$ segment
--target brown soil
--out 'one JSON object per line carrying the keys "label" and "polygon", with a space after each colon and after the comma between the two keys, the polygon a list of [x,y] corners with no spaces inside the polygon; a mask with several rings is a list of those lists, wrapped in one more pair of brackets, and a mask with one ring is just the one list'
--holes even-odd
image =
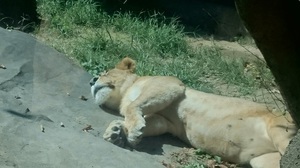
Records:
{"label": "brown soil", "polygon": [[168,157],[170,161],[170,163],[163,161],[163,165],[168,168],[180,168],[184,167],[189,168],[197,168],[203,166],[206,168],[241,168],[241,167],[235,164],[230,163],[223,161],[222,161],[220,157],[214,156],[209,155],[204,152],[199,151],[199,149],[189,148],[183,148],[179,150],[170,154]]}
{"label": "brown soil", "polygon": [[[251,75],[257,78],[258,82],[264,83],[263,74],[259,74],[259,68],[257,64],[258,62],[262,63],[266,65],[264,58],[259,49],[255,45],[253,41],[249,42],[246,44],[241,44],[237,42],[233,42],[212,40],[208,40],[201,38],[188,38],[187,40],[190,42],[191,46],[196,47],[206,46],[210,47],[211,46],[218,47],[223,57],[228,60],[243,59],[247,64],[243,66],[245,67],[244,71],[245,75]],[[240,94],[238,90],[238,86],[229,85],[218,80],[210,77],[203,77],[203,80],[209,80],[210,83],[213,83],[216,88],[219,92],[218,94],[236,97],[239,97],[257,102],[267,104],[271,110],[284,111],[286,110],[284,102],[277,85],[274,80],[270,83],[265,83],[266,86],[263,86],[262,89],[256,91],[250,95],[244,96]]]}

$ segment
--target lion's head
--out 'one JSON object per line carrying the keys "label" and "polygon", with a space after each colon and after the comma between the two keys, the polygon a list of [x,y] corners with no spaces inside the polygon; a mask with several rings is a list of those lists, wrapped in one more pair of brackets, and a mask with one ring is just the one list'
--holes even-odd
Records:
{"label": "lion's head", "polygon": [[90,80],[91,90],[92,95],[95,99],[96,103],[100,105],[104,105],[109,108],[111,109],[118,110],[120,103],[122,97],[126,89],[134,82],[137,77],[138,76],[133,73],[135,69],[135,61],[127,57],[115,66],[115,68],[110,70],[106,72],[102,72],[99,77],[95,77]]}

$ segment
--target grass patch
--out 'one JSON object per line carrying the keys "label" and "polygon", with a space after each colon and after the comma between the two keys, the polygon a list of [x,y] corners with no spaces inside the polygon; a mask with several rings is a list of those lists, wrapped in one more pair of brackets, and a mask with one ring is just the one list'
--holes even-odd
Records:
{"label": "grass patch", "polygon": [[[125,56],[130,56],[138,61],[137,74],[142,75],[171,75],[179,78],[190,87],[210,92],[218,92],[214,86],[216,80],[220,83],[239,86],[239,92],[243,95],[251,94],[256,89],[261,87],[255,78],[244,75],[244,61],[234,61],[229,62],[223,59],[217,47],[201,47],[196,49],[191,47],[185,39],[185,34],[183,31],[183,26],[179,25],[175,18],[166,18],[161,14],[155,12],[147,18],[132,15],[131,13],[116,13],[113,15],[109,15],[103,11],[100,4],[95,3],[91,0],[38,0],[38,10],[44,22],[37,35],[60,51],[65,53],[92,74],[96,75],[105,70],[112,67],[121,59]],[[263,68],[263,72],[268,71]]]}
{"label": "grass patch", "polygon": [[[202,46],[196,48],[191,46],[188,42],[182,25],[177,22],[175,18],[166,18],[161,14],[153,12],[148,18],[136,16],[130,13],[116,13],[112,15],[105,13],[100,4],[94,3],[94,0],[37,0],[38,4],[38,11],[42,17],[43,23],[36,33],[37,37],[62,52],[79,65],[83,67],[92,75],[96,75],[103,71],[111,68],[125,56],[129,56],[137,61],[137,75],[169,75],[178,77],[189,87],[207,92],[220,93],[233,96],[233,92],[239,93],[234,95],[242,96],[251,95],[256,91],[264,87],[266,83],[269,85],[273,82],[273,77],[264,63],[252,63],[249,69],[247,61],[239,59],[229,60],[225,59],[221,53],[219,48],[215,46],[208,47]],[[197,159],[197,162],[190,162],[185,164],[185,168],[204,167]],[[234,86],[235,90],[230,90],[221,93],[218,86],[224,86]],[[197,157],[200,153],[193,155]]]}

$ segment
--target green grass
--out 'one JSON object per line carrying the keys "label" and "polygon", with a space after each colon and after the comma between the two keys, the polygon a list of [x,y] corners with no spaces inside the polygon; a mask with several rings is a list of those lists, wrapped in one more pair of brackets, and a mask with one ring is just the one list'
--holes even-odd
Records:
{"label": "green grass", "polygon": [[[262,63],[254,63],[254,68],[246,76],[244,72],[245,60],[238,59],[230,60],[226,59],[221,53],[219,48],[215,46],[210,47],[200,46],[196,48],[189,44],[183,26],[178,23],[175,18],[166,18],[161,14],[154,12],[147,17],[142,17],[128,13],[116,13],[112,15],[105,13],[100,4],[96,4],[93,0],[37,0],[38,4],[38,10],[44,23],[36,31],[36,36],[58,50],[64,53],[77,64],[83,67],[92,75],[96,75],[103,71],[111,68],[125,56],[129,56],[137,61],[137,75],[167,75],[176,76],[184,82],[187,86],[207,92],[220,93],[218,86],[234,86],[235,90],[239,96],[251,95],[256,91],[272,83],[273,78],[268,68]],[[186,164],[184,167],[189,168],[204,167],[198,162]],[[224,92],[227,95],[232,95],[232,89]],[[260,75],[260,79],[256,78]]]}
{"label": "green grass", "polygon": [[[44,22],[37,34],[40,37],[60,51],[66,53],[69,57],[82,66],[91,74],[96,75],[100,72],[113,67],[121,59],[127,55],[137,60],[138,64],[137,69],[137,74],[142,75],[169,75],[176,76],[190,87],[210,92],[214,92],[218,93],[215,86],[216,83],[238,86],[241,95],[251,94],[255,90],[262,86],[255,78],[243,75],[243,61],[238,60],[229,62],[223,59],[217,47],[201,47],[197,49],[191,47],[187,42],[183,31],[183,27],[177,22],[175,18],[166,18],[161,14],[153,12],[153,14],[146,18],[139,17],[130,13],[117,13],[110,15],[104,12],[100,5],[95,3],[91,0],[38,0],[38,10]],[[268,69],[261,69],[265,73]],[[268,81],[273,77],[268,77]]]}

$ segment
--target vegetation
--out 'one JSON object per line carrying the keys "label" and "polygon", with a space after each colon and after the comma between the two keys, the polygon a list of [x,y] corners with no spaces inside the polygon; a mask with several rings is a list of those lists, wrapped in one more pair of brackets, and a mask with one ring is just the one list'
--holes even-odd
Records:
{"label": "vegetation", "polygon": [[[58,50],[64,53],[71,59],[79,65],[85,68],[90,74],[95,75],[112,67],[125,56],[129,56],[137,61],[137,74],[142,75],[169,75],[176,76],[182,80],[187,86],[204,91],[217,93],[221,93],[217,86],[221,85],[234,86],[239,97],[253,94],[255,91],[273,83],[273,77],[264,63],[260,62],[255,63],[250,73],[245,74],[245,67],[248,65],[247,60],[237,59],[232,60],[225,59],[221,53],[219,48],[215,46],[210,47],[200,46],[194,47],[188,42],[188,38],[184,31],[184,27],[177,22],[176,18],[167,18],[162,14],[154,12],[147,17],[143,17],[129,13],[119,13],[109,14],[105,12],[101,5],[96,3],[92,0],[37,0],[38,4],[38,11],[43,21],[40,27],[36,31],[36,36],[40,39],[51,45]],[[185,167],[202,167],[197,163],[190,163]],[[227,91],[225,95],[232,95],[231,91]]]}
{"label": "vegetation", "polygon": [[[238,92],[242,95],[250,94],[261,86],[260,82],[253,76],[244,75],[244,67],[245,63],[243,60],[227,61],[223,59],[218,47],[201,47],[193,48],[187,42],[185,33],[182,26],[177,22],[175,18],[165,18],[162,14],[153,12],[149,17],[144,18],[128,13],[116,13],[112,15],[107,14],[102,8],[100,4],[96,4],[93,0],[38,0],[38,10],[44,23],[42,25],[37,33],[37,35],[60,51],[65,53],[92,74],[96,76],[100,72],[112,67],[117,61],[126,56],[130,56],[138,61],[137,74],[142,75],[173,75],[179,78],[190,87],[206,91],[219,93],[213,85],[217,80],[219,84],[225,84],[239,86]],[[270,74],[267,68],[262,68],[263,74]],[[272,80],[271,74],[267,76],[266,80]]]}

